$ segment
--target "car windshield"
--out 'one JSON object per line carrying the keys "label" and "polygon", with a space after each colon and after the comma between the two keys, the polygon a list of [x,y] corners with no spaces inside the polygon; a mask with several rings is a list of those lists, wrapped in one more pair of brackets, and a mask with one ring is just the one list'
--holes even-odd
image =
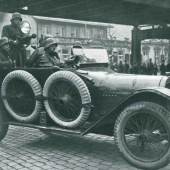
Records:
{"label": "car windshield", "polygon": [[106,49],[100,48],[74,48],[73,50],[73,54],[75,55],[79,55],[85,58],[84,63],[106,63],[110,62],[108,60],[108,54]]}

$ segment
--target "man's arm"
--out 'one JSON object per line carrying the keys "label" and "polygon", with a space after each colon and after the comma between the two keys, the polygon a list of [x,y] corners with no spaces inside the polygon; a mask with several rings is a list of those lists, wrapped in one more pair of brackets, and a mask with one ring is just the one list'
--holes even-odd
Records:
{"label": "man's arm", "polygon": [[39,49],[36,49],[29,58],[26,62],[26,66],[31,67],[34,65],[42,54],[42,51],[41,53]]}
{"label": "man's arm", "polygon": [[5,37],[9,38],[9,34],[8,27],[6,26],[4,26],[2,30],[2,32],[1,37]]}
{"label": "man's arm", "polygon": [[8,41],[13,41],[17,40],[18,35],[19,36],[16,32],[10,25],[7,25],[3,27],[2,31],[2,35],[0,36],[5,37],[6,37],[10,40]]}
{"label": "man's arm", "polygon": [[1,68],[6,67],[12,67],[12,63],[9,61],[0,61],[0,66]]}
{"label": "man's arm", "polygon": [[[10,60],[6,60],[5,56],[1,55],[0,56],[0,66],[1,68],[6,67],[12,67],[12,61]],[[7,57],[7,56],[6,55],[6,57]]]}

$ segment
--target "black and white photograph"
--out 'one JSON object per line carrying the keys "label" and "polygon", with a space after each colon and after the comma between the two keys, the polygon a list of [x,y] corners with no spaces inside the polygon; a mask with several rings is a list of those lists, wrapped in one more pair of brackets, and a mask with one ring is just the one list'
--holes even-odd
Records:
{"label": "black and white photograph", "polygon": [[0,170],[170,170],[170,0],[165,0],[0,0]]}

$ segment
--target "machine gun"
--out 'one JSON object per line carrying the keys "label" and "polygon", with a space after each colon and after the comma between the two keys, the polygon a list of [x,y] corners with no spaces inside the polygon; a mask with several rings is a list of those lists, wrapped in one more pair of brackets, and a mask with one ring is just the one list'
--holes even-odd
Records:
{"label": "machine gun", "polygon": [[32,39],[36,38],[36,34],[31,34],[33,35],[25,35],[22,37],[18,37],[17,39],[18,43],[17,41],[18,45],[22,44],[20,45],[29,45],[31,40]]}

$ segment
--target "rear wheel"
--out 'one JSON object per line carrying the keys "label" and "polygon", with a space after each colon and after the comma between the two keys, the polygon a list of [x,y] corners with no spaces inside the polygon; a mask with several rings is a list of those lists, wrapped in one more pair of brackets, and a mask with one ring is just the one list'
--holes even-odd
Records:
{"label": "rear wheel", "polygon": [[123,155],[126,160],[135,166],[144,169],[158,169],[168,164],[169,163],[170,143],[170,126],[169,113],[166,109],[159,105],[151,102],[138,102],[131,105],[124,110],[120,115],[116,121],[114,130],[116,143],[120,151]]}
{"label": "rear wheel", "polygon": [[35,120],[38,116],[41,110],[42,106],[42,102],[36,99],[37,96],[41,96],[42,92],[42,89],[38,81],[29,73],[23,70],[16,70],[7,74],[2,83],[1,90],[2,99],[5,107],[9,114],[15,119],[21,122],[30,122]]}
{"label": "rear wheel", "polygon": [[88,89],[86,85],[82,79],[79,76],[72,72],[68,71],[59,71],[55,73],[49,76],[49,77],[46,81],[43,91],[43,95],[48,99],[44,101],[44,103],[45,107],[48,114],[54,122],[60,125],[61,126],[69,128],[74,128],[79,126],[83,124],[88,118],[90,114],[91,108],[91,97]]}

